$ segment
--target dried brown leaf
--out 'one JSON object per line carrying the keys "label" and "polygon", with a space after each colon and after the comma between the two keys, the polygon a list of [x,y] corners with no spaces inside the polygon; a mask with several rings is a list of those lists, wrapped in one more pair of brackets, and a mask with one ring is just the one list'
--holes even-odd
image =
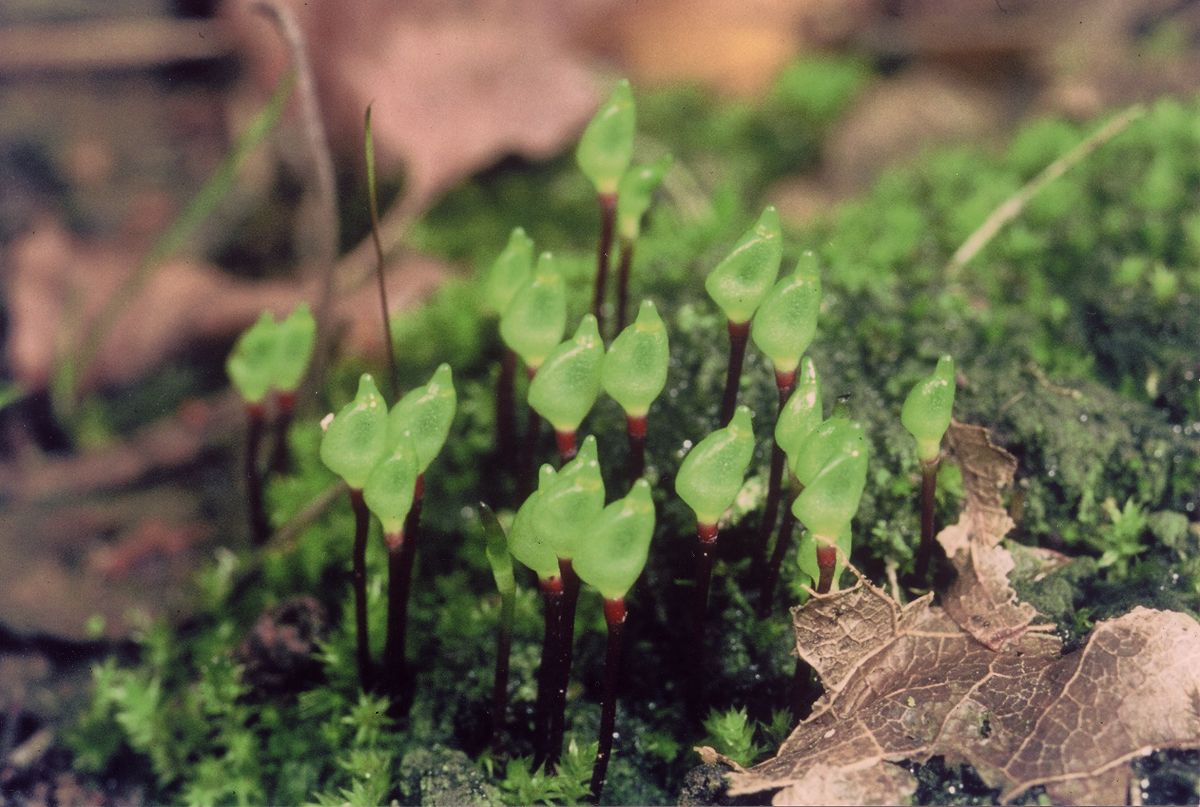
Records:
{"label": "dried brown leaf", "polygon": [[[431,2],[396,3],[385,0],[356,0],[350,3],[311,3],[294,0],[283,4],[292,9],[307,38],[323,112],[334,147],[360,161],[363,111],[371,103],[377,155],[383,171],[402,162],[406,172],[406,207],[419,209],[453,184],[509,154],[544,159],[564,147],[594,112],[599,90],[581,50],[572,41],[577,16],[597,3],[528,1],[517,3],[488,0],[468,4]],[[225,4],[226,17],[242,50],[266,87],[272,86],[289,64],[276,32],[243,1],[233,0]]]}
{"label": "dried brown leaf", "polygon": [[1187,615],[1139,608],[1120,618],[1100,623],[1083,650],[1064,656],[1057,638],[1035,632],[1022,633],[995,649],[976,640],[927,597],[903,607],[867,581],[853,588],[814,599],[793,611],[798,653],[815,667],[827,686],[811,717],[797,727],[774,758],[741,774],[731,774],[731,795],[785,787],[776,803],[809,804],[837,800],[895,803],[911,795],[913,779],[891,763],[942,756],[952,763],[971,763],[990,786],[1001,788],[1003,801],[1013,799],[1035,785],[1044,785],[1054,800],[1123,802],[1129,775],[1128,761],[1157,747],[1200,747],[1200,716],[1193,707],[1193,693],[1200,692],[1200,625]]}
{"label": "dried brown leaf", "polygon": [[942,600],[947,611],[970,635],[995,650],[1027,630],[1037,615],[1033,606],[1019,601],[1007,578],[1014,566],[1012,556],[999,544],[1014,525],[1002,501],[1002,490],[1011,485],[1017,464],[1015,457],[992,443],[985,428],[954,421],[947,433],[950,455],[960,466],[967,502],[958,522],[942,530],[937,537],[958,575]]}

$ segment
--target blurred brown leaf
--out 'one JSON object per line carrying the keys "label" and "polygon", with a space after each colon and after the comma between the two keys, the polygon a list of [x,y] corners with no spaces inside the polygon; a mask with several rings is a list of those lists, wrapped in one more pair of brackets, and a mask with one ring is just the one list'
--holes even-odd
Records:
{"label": "blurred brown leaf", "polygon": [[[213,266],[191,259],[170,259],[123,312],[82,383],[83,390],[130,383],[193,345],[227,343],[266,309],[282,315],[313,295],[311,286],[289,281],[249,281],[237,279]],[[122,244],[87,242],[72,235],[55,219],[46,216],[13,245],[4,283],[11,314],[6,350],[15,381],[28,390],[45,389],[59,354],[69,355],[78,336],[137,264],[140,250]],[[406,255],[388,272],[389,302],[394,310],[409,307],[434,289],[448,271],[442,263],[415,255]],[[363,287],[338,302],[348,328],[343,335],[343,348],[377,356],[383,349],[379,321],[356,314],[378,309],[375,287]]]}
{"label": "blurred brown leaf", "polygon": [[[402,164],[406,172],[405,207],[417,211],[460,180],[511,153],[539,160],[560,151],[590,117],[598,100],[597,87],[580,49],[570,42],[576,13],[594,9],[595,2],[552,3],[539,0],[479,0],[461,3],[361,1],[335,3],[281,2],[291,9],[306,36],[321,107],[335,149],[361,164],[363,112],[371,104],[377,157],[382,171]],[[268,89],[288,67],[288,57],[276,31],[244,0],[231,0],[223,5],[223,13],[260,86]]]}

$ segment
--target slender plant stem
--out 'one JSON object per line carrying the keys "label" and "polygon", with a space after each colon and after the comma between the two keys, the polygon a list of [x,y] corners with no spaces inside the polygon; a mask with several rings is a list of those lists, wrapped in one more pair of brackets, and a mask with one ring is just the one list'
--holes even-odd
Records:
{"label": "slender plant stem", "polygon": [[508,685],[515,605],[515,595],[502,595],[500,616],[497,635],[496,661],[491,704],[491,745],[494,754],[498,755],[504,751],[500,740],[507,711],[508,697]]}
{"label": "slender plant stem", "polygon": [[352,553],[352,568],[355,608],[356,630],[356,656],[360,682],[364,691],[372,689],[373,685],[370,656],[367,617],[366,569],[366,552],[369,523],[369,513],[361,490],[350,488],[349,493],[355,520],[355,532]]}
{"label": "slender plant stem", "polygon": [[956,251],[946,266],[944,271],[947,281],[955,281],[962,268],[979,252],[984,248],[1005,225],[1019,215],[1033,198],[1045,187],[1059,178],[1101,146],[1121,133],[1131,124],[1146,113],[1147,109],[1143,104],[1136,104],[1122,111],[1066,153],[1048,165],[1036,176],[1019,189],[990,213],[985,220],[964,242]]}
{"label": "slender plant stem", "polygon": [[[752,560],[758,579],[763,580],[764,571],[770,535],[774,531],[778,516],[783,475],[786,462],[785,452],[778,442],[773,440],[771,463],[768,481],[768,487],[763,516],[759,529],[756,546]],[[794,372],[790,377],[790,382],[785,385],[780,381],[780,374],[776,373],[779,401],[777,413],[782,411],[794,386]],[[764,581],[764,593],[767,586]]]}
{"label": "slender plant stem", "polygon": [[546,761],[549,742],[549,715],[553,700],[551,691],[555,682],[560,651],[564,586],[561,577],[539,579],[539,587],[543,596],[545,625],[541,660],[538,676],[538,690],[535,713],[534,752],[532,766],[535,770]]}
{"label": "slender plant stem", "polygon": [[796,518],[792,510],[792,504],[796,498],[794,493],[786,505],[776,541],[767,569],[758,606],[758,618],[765,618],[770,615],[773,605],[774,592],[779,580],[783,560],[789,547],[796,522]]}
{"label": "slender plant stem", "polygon": [[827,594],[831,590],[837,559],[837,551],[836,546],[817,542],[816,553],[819,576],[817,587],[817,594]]}
{"label": "slender plant stem", "polygon": [[597,267],[592,308],[592,312],[596,318],[599,332],[604,334],[604,307],[610,259],[615,223],[617,198],[615,194],[602,194],[597,196],[601,214],[601,228],[597,254]]}
{"label": "slender plant stem", "polygon": [[295,414],[295,392],[281,392],[276,394],[277,412],[276,419],[273,425],[273,444],[268,465],[269,473],[279,474],[291,472],[292,468],[292,460],[288,442],[288,434]]}
{"label": "slender plant stem", "polygon": [[732,418],[737,402],[737,396],[750,326],[750,322],[740,323],[728,321],[728,331],[730,339],[730,353],[726,380],[719,417],[721,427],[728,425]]}
{"label": "slender plant stem", "polygon": [[620,256],[618,268],[617,288],[616,325],[614,332],[614,336],[624,330],[627,322],[628,296],[628,290],[635,245],[634,240],[622,237],[620,241]]}
{"label": "slender plant stem", "polygon": [[500,454],[500,460],[508,468],[513,467],[516,442],[515,401],[515,376],[518,356],[511,348],[505,348],[501,362],[496,392],[497,444]]}
{"label": "slender plant stem", "polygon": [[706,614],[718,533],[717,524],[698,524],[697,541],[695,552],[695,587],[692,606],[691,642],[687,652],[691,668],[687,685],[687,711],[690,723],[698,723],[704,713],[704,692],[706,657],[705,641],[706,629]]}
{"label": "slender plant stem", "polygon": [[399,394],[398,366],[391,332],[390,315],[384,273],[384,253],[380,233],[380,221],[378,209],[376,177],[372,128],[372,107],[368,105],[365,113],[364,132],[364,147],[368,184],[368,198],[371,223],[371,233],[376,259],[376,274],[381,307],[384,342],[389,362],[390,393],[394,400]]}
{"label": "slender plant stem", "polygon": [[623,626],[627,615],[624,599],[604,599],[604,610],[608,631],[608,637],[605,663],[603,696],[597,755],[594,763],[591,784],[591,802],[598,804],[605,784],[608,764],[611,754],[615,726],[618,684],[620,679],[620,668]]}
{"label": "slender plant stem", "polygon": [[935,524],[934,520],[936,483],[939,466],[938,458],[928,462],[921,461],[922,481],[920,498],[921,516],[921,536],[916,558],[915,571],[917,585],[925,585],[928,581],[928,574],[935,546]]}
{"label": "slender plant stem", "polygon": [[566,697],[572,663],[575,614],[581,582],[570,560],[559,558],[559,564],[563,587],[560,639],[556,676],[552,692],[553,698],[549,726],[549,741],[546,760],[547,771],[552,771],[560,760],[565,731],[565,719]]}
{"label": "slender plant stem", "polygon": [[403,537],[395,552],[389,551],[388,624],[387,643],[385,647],[385,669],[387,677],[387,690],[395,700],[397,714],[406,714],[411,703],[412,683],[406,657],[407,616],[411,592],[411,581],[416,554],[419,544],[424,486],[423,475],[418,475],[414,488],[413,502],[404,524]]}
{"label": "slender plant stem", "polygon": [[627,431],[629,447],[629,455],[627,469],[628,480],[631,485],[643,476],[645,468],[645,445],[647,429],[647,416],[627,416]]}
{"label": "slender plant stem", "polygon": [[263,479],[259,464],[259,457],[265,425],[265,408],[260,404],[246,404],[247,424],[244,465],[249,527],[254,546],[259,547],[266,543],[270,536],[270,530],[263,499]]}

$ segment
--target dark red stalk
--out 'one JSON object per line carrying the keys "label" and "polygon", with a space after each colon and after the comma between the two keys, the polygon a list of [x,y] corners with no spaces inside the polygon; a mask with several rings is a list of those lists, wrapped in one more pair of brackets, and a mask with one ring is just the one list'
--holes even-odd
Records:
{"label": "dark red stalk", "polygon": [[563,586],[560,640],[555,682],[553,686],[549,728],[549,740],[546,759],[546,771],[554,771],[560,758],[565,732],[565,719],[566,697],[572,663],[575,614],[581,583],[570,560],[559,558],[559,565]]}
{"label": "dark red stalk", "polygon": [[265,426],[265,407],[261,404],[246,404],[247,425],[244,470],[248,511],[248,521],[252,541],[255,546],[262,546],[269,538],[270,530],[263,499],[263,479],[258,460]]}
{"label": "dark red stalk", "polygon": [[603,313],[611,251],[616,215],[616,194],[600,193],[597,197],[601,213],[601,229],[597,254],[597,266],[592,311],[597,320],[599,332],[604,334],[604,318]]}
{"label": "dark red stalk", "polygon": [[816,548],[816,553],[819,576],[817,587],[817,594],[828,594],[831,588],[837,560],[837,552],[836,547],[819,543]]}
{"label": "dark red stalk", "polygon": [[535,712],[534,751],[532,766],[535,770],[546,761],[549,737],[549,715],[553,699],[552,694],[560,651],[564,587],[561,577],[539,579],[539,588],[543,596],[545,625],[541,659],[538,676],[538,691]]}
{"label": "dark red stalk", "polygon": [[398,366],[390,326],[390,315],[384,273],[384,254],[380,233],[380,223],[375,182],[374,151],[371,123],[371,108],[369,104],[365,114],[366,157],[368,172],[368,197],[372,239],[376,258],[376,274],[382,317],[383,333],[389,364],[390,393],[394,399],[399,396]]}
{"label": "dark red stalk", "polygon": [[915,571],[917,586],[927,585],[929,569],[935,546],[935,525],[934,521],[936,482],[939,465],[938,458],[929,462],[921,461],[922,483],[920,498],[921,514],[921,536],[916,558]]}
{"label": "dark red stalk", "polygon": [[406,660],[407,613],[411,594],[411,581],[420,532],[420,521],[424,486],[423,475],[418,475],[414,488],[413,503],[395,547],[388,537],[389,563],[387,631],[384,659],[385,688],[397,704],[399,713],[407,712],[406,690],[409,683],[409,673]]}
{"label": "dark red stalk", "polygon": [[731,420],[737,403],[737,397],[750,327],[750,322],[736,323],[729,321],[727,327],[730,340],[730,353],[726,380],[719,417],[719,422],[722,427],[727,426]]}
{"label": "dark red stalk", "polygon": [[518,355],[511,349],[505,348],[501,363],[496,392],[497,444],[501,461],[507,467],[511,468],[515,454],[516,437],[515,396],[514,388]]}
{"label": "dark red stalk", "polygon": [[591,783],[591,798],[594,803],[599,804],[606,778],[607,769],[612,747],[615,725],[617,698],[617,689],[619,681],[623,626],[627,615],[624,599],[604,599],[604,610],[608,631],[608,638],[605,665],[603,696],[598,749],[593,768]]}
{"label": "dark red stalk", "polygon": [[629,447],[629,455],[627,469],[630,486],[643,475],[645,468],[645,443],[647,431],[647,416],[627,416],[627,431]]}
{"label": "dark red stalk", "polygon": [[352,566],[356,627],[356,657],[361,686],[365,691],[371,689],[373,685],[370,657],[367,616],[366,569],[366,551],[369,522],[369,513],[361,490],[350,488],[349,493],[355,520],[355,532],[352,553]]}
{"label": "dark red stalk", "polygon": [[[756,577],[763,580],[764,568],[770,535],[774,531],[778,515],[781,492],[783,473],[786,462],[785,452],[776,441],[772,441],[773,448],[763,517],[759,527],[757,542],[752,561],[757,573]],[[783,374],[776,371],[776,379],[779,397],[778,412],[782,412],[794,385],[795,373]]]}
{"label": "dark red stalk", "polygon": [[268,464],[268,473],[289,473],[292,468],[291,457],[288,442],[288,435],[295,411],[296,392],[277,392],[275,396],[276,406],[276,419],[273,425],[274,435],[273,445]]}
{"label": "dark red stalk", "polygon": [[695,589],[693,594],[691,643],[687,650],[691,669],[687,685],[687,713],[691,722],[697,723],[704,715],[705,651],[706,612],[718,535],[717,524],[698,524],[695,564]]}
{"label": "dark red stalk", "polygon": [[774,591],[779,581],[782,563],[791,540],[796,520],[791,505],[795,498],[793,494],[786,506],[774,548],[767,568],[757,611],[759,618],[765,618],[770,615],[773,605]]}
{"label": "dark red stalk", "polygon": [[627,321],[628,289],[634,251],[634,241],[623,237],[620,240],[620,257],[618,269],[617,292],[616,326],[614,336],[624,330]]}
{"label": "dark red stalk", "polygon": [[508,685],[512,637],[512,628],[515,610],[515,597],[502,595],[500,617],[497,638],[497,652],[491,704],[491,745],[494,754],[499,755],[503,750],[500,739],[502,727],[506,717],[508,701]]}
{"label": "dark red stalk", "polygon": [[577,435],[575,430],[563,431],[555,430],[556,444],[559,453],[561,464],[565,465],[577,455]]}

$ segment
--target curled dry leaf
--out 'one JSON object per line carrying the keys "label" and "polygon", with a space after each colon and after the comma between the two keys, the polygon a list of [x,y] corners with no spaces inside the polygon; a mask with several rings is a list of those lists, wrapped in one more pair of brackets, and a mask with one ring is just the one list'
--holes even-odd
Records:
{"label": "curled dry leaf", "polygon": [[1124,616],[1098,624],[1084,649],[1064,656],[1055,636],[1026,631],[996,650],[977,641],[926,596],[903,607],[867,581],[850,589],[814,599],[793,611],[798,653],[820,674],[827,689],[811,715],[783,744],[776,757],[741,774],[731,773],[731,795],[780,788],[775,804],[900,803],[911,795],[916,782],[897,762],[943,756],[951,763],[970,763],[1005,802],[1040,784],[1053,800],[1077,803],[1125,803],[1131,775],[1130,760],[1157,747],[1200,747],[1200,716],[1193,704],[1200,687],[1200,627],[1189,615],[1138,608]]}
{"label": "curled dry leaf", "polygon": [[958,522],[942,530],[937,537],[958,575],[944,597],[944,608],[963,629],[992,649],[997,649],[1029,629],[1037,614],[1031,605],[1019,602],[1007,578],[1014,565],[1012,556],[1000,543],[1014,525],[1002,501],[1002,490],[1011,485],[1017,466],[1016,458],[1004,449],[993,444],[985,428],[953,421],[947,433],[950,455],[960,466],[967,502]]}

